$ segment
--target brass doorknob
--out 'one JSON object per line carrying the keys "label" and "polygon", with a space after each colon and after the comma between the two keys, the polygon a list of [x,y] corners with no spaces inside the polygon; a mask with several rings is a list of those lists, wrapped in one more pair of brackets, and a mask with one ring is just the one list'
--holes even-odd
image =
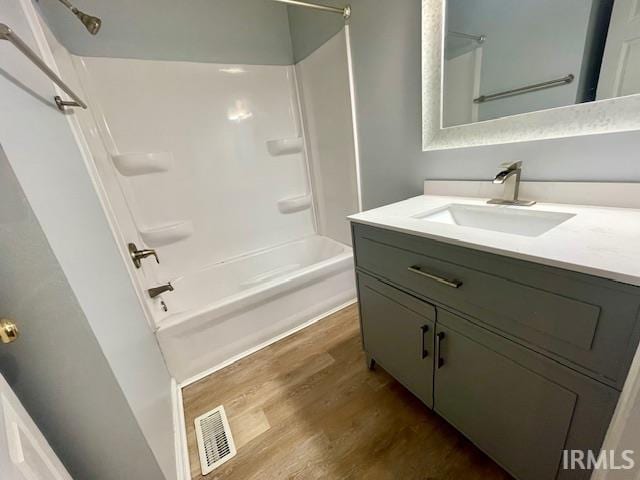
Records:
{"label": "brass doorknob", "polygon": [[0,319],[0,342],[4,344],[12,343],[17,339],[19,335],[19,331],[16,324],[12,321],[8,319]]}

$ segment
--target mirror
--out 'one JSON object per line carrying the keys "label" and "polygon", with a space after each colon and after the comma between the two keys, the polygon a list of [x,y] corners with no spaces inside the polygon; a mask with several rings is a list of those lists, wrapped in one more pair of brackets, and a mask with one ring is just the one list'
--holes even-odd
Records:
{"label": "mirror", "polygon": [[637,0],[493,0],[446,0],[444,27],[442,114],[442,127],[456,126],[527,113],[640,93],[640,7]]}
{"label": "mirror", "polygon": [[[640,0],[422,0],[422,138],[424,151],[438,150],[640,130]],[[484,101],[473,101],[484,95]]]}

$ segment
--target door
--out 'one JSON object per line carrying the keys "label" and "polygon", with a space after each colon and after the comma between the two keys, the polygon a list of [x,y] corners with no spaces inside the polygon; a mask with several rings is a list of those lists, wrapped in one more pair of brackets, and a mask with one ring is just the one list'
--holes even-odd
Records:
{"label": "door", "polygon": [[[70,476],[49,445],[46,440],[19,401],[4,378],[0,374],[0,476],[2,480],[72,480]],[[11,347],[0,344],[0,349]]]}
{"label": "door", "polygon": [[601,68],[596,97],[598,100],[640,93],[640,2],[636,0],[616,0],[614,4]]}
{"label": "door", "polygon": [[508,357],[501,353],[505,342],[513,343],[487,331],[480,337],[467,321],[438,308],[438,324],[436,334],[436,368],[434,380],[434,409],[519,480],[555,480],[577,400],[575,393],[534,372],[512,359],[512,352]]}
{"label": "door", "polygon": [[383,283],[367,275],[359,273],[358,280],[361,321],[364,348],[368,356],[380,365],[429,407],[433,407],[433,350],[435,319],[435,311],[434,307]]}
{"label": "door", "polygon": [[473,101],[480,93],[480,85],[483,47],[478,47],[454,57],[445,59],[444,67],[443,110],[442,127],[448,127],[478,122],[479,105]]}

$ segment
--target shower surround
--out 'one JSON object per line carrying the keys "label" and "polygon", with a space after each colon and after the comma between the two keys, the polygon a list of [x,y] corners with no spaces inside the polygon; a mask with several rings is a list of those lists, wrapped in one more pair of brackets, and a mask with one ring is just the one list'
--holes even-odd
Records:
{"label": "shower surround", "polygon": [[[125,258],[128,243],[157,250],[160,262],[144,258],[141,270],[129,265],[134,284],[157,336],[171,372],[178,382],[187,382],[259,348],[354,301],[355,285],[346,216],[359,208],[345,34],[344,30],[298,65],[249,65],[71,56],[49,31],[48,40],[64,79],[82,92],[90,108],[74,114],[95,168],[95,179]],[[145,290],[170,281],[175,289],[151,300]],[[344,74],[331,82],[314,76],[314,72],[339,68]]]}

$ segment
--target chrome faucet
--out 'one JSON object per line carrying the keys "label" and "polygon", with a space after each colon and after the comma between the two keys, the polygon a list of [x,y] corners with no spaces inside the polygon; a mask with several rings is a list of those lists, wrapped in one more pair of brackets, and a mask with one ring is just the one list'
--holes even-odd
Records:
{"label": "chrome faucet", "polygon": [[495,177],[493,181],[494,184],[500,184],[504,185],[504,190],[502,198],[492,199],[486,203],[490,204],[507,205],[530,206],[536,203],[535,201],[518,200],[518,198],[522,169],[522,161],[510,163],[505,163],[501,165],[503,168]]}
{"label": "chrome faucet", "polygon": [[154,298],[168,291],[174,291],[174,287],[172,286],[170,282],[166,284],[148,289],[148,293],[151,298]]}
{"label": "chrome faucet", "polygon": [[154,256],[157,263],[160,263],[157,253],[154,249],[146,249],[138,250],[137,246],[133,243],[128,243],[128,249],[131,258],[134,264],[137,269],[141,268],[141,260],[145,258],[150,256]]}

